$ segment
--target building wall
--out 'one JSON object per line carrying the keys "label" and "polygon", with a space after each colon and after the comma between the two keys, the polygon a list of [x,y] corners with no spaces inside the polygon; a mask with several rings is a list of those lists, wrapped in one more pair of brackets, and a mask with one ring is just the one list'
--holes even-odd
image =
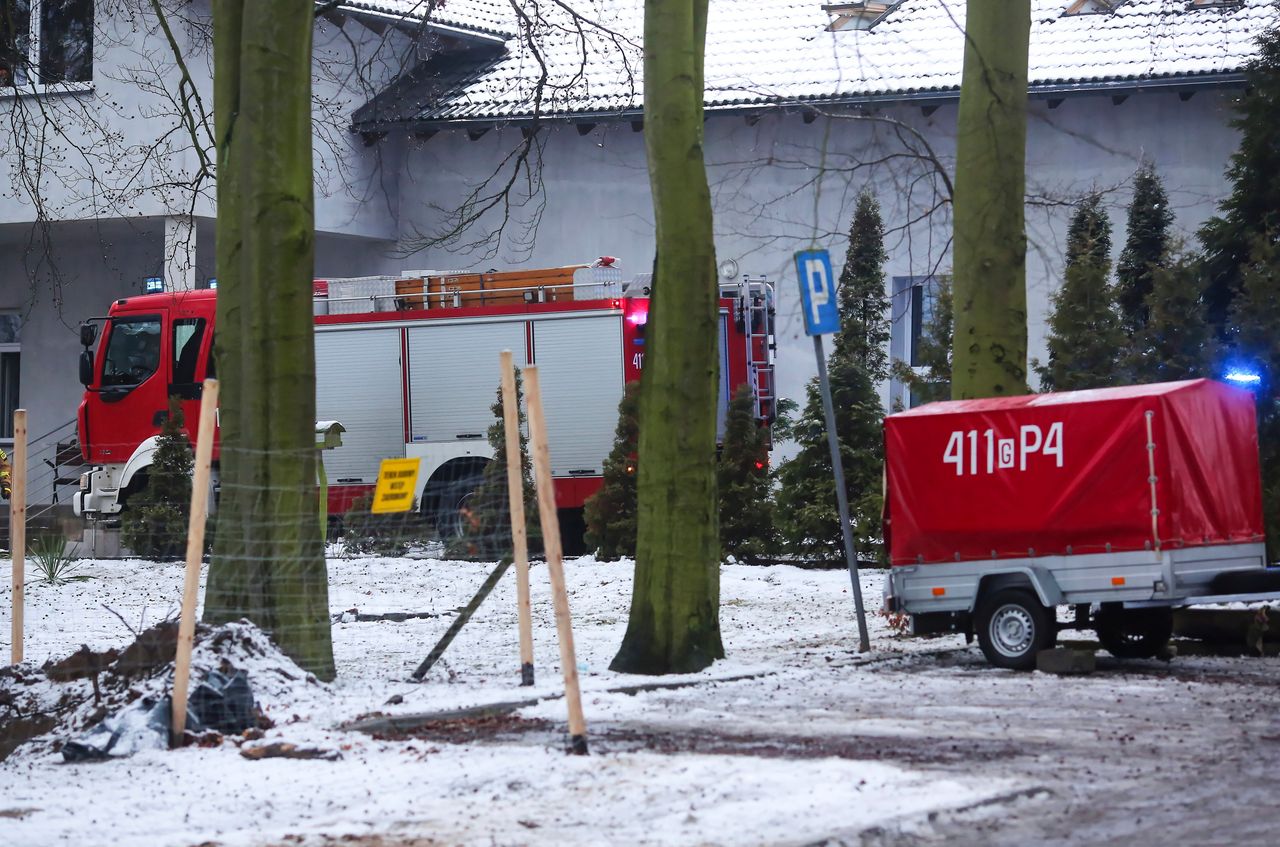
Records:
{"label": "building wall", "polygon": [[[12,130],[12,141],[0,148],[0,257],[0,311],[18,312],[22,318],[20,404],[28,409],[32,437],[73,419],[83,390],[77,381],[78,323],[88,316],[104,314],[113,299],[143,293],[144,279],[166,273],[165,216],[195,213],[194,237],[186,242],[197,288],[214,276],[213,181],[198,196],[172,184],[189,180],[198,163],[186,132],[171,132],[179,123],[164,91],[175,92],[180,76],[148,0],[99,0],[95,19],[93,80],[91,90],[16,97],[0,90],[0,125]],[[379,35],[347,17],[340,26],[326,19],[316,23],[313,83],[317,276],[355,276],[381,272],[396,231],[396,186],[381,176],[397,171],[395,147],[370,147],[348,130],[349,115],[396,72],[403,40],[391,30]],[[206,109],[212,109],[211,55],[201,28],[209,26],[209,0],[165,0],[173,30]],[[36,483],[51,476],[33,454],[32,499],[43,497]],[[72,435],[71,428],[58,431],[55,439]]]}
{"label": "building wall", "polygon": [[[485,194],[484,178],[507,179],[506,154],[521,141],[519,129],[495,130],[472,142],[463,132],[443,132],[428,140],[392,136],[371,145],[344,129],[351,111],[395,73],[404,51],[394,35],[374,33],[351,18],[316,23],[316,276],[355,276],[429,268],[452,270],[561,265],[617,255],[628,273],[650,271],[655,246],[643,134],[626,122],[601,123],[585,135],[569,124],[544,128],[534,152],[542,190],[491,212],[447,246],[426,246],[468,195]],[[142,292],[142,281],[165,267],[164,216],[196,210],[194,265],[197,286],[215,275],[212,200],[160,189],[166,175],[191,171],[193,155],[175,140],[129,196],[99,189],[119,184],[130,158],[122,153],[147,146],[173,122],[162,97],[127,79],[127,69],[147,57],[156,59],[166,86],[177,80],[145,2],[132,20],[100,19],[93,92],[48,98],[74,118],[60,127],[78,143],[102,153],[95,170],[58,145],[38,191],[51,226],[42,226],[19,178],[34,137],[26,136],[0,154],[0,255],[22,259],[0,264],[0,306],[23,314],[22,402],[31,412],[33,433],[72,418],[81,390],[75,378],[76,325],[118,297]],[[800,399],[815,367],[797,310],[792,252],[814,245],[828,247],[841,262],[856,194],[870,186],[885,207],[888,287],[895,276],[921,277],[950,271],[947,177],[954,168],[954,105],[928,113],[905,104],[861,116],[805,122],[799,114],[711,115],[707,122],[707,153],[715,207],[718,258],[736,260],[742,273],[769,275],[777,284],[779,328],[778,379],[781,395]],[[1237,138],[1228,125],[1231,92],[1201,92],[1185,102],[1172,91],[1153,89],[1115,104],[1109,95],[1076,96],[1051,109],[1045,100],[1032,101],[1028,143],[1028,290],[1031,357],[1044,357],[1043,331],[1049,296],[1059,283],[1070,203],[1087,191],[1101,190],[1112,213],[1116,253],[1121,249],[1130,177],[1143,156],[1154,161],[1165,179],[1180,230],[1189,236],[1227,191],[1223,171]],[[211,104],[209,62],[197,30],[179,29],[203,98]],[[0,97],[0,122],[33,102]],[[88,144],[103,127],[120,134],[115,148]],[[174,4],[207,17],[208,1]],[[363,71],[349,73],[353,42]]]}
{"label": "building wall", "polygon": [[[29,222],[39,217],[51,220],[153,217],[176,214],[213,215],[214,203],[212,180],[194,200],[185,185],[198,171],[198,156],[175,105],[181,74],[148,0],[98,0],[95,19],[93,81],[88,90],[52,90],[40,95],[15,97],[11,90],[0,90],[0,124],[13,132],[13,141],[0,148],[0,224]],[[386,152],[368,146],[349,131],[349,115],[394,77],[405,59],[404,38],[392,30],[377,34],[346,17],[341,26],[324,19],[315,23],[313,81],[317,229],[374,238],[392,237],[395,226],[395,187],[378,178]],[[164,0],[169,22],[204,108],[211,117],[213,104],[209,0]]]}
{"label": "building wall", "polygon": [[[813,245],[830,248],[837,266],[843,259],[854,202],[864,186],[876,191],[886,217],[887,285],[893,276],[926,276],[950,271],[948,193],[938,169],[954,172],[954,104],[925,115],[919,107],[899,106],[859,118],[805,122],[799,114],[771,114],[751,123],[740,116],[709,116],[707,123],[707,155],[714,196],[717,257],[736,260],[742,273],[770,275],[777,284],[779,328],[778,374],[781,395],[802,399],[804,383],[816,372],[811,348],[798,313],[792,253]],[[1238,138],[1228,125],[1231,91],[1201,92],[1185,102],[1173,91],[1153,90],[1114,104],[1110,96],[1075,96],[1052,108],[1042,99],[1031,103],[1028,134],[1028,252],[1029,356],[1045,358],[1045,321],[1050,295],[1060,284],[1070,204],[1089,191],[1102,191],[1112,220],[1116,256],[1122,248],[1131,177],[1143,157],[1153,160],[1166,183],[1180,232],[1188,239],[1228,190],[1223,172]],[[650,271],[654,248],[652,214],[642,135],[626,123],[602,124],[583,137],[570,125],[545,130],[541,172],[546,202],[535,239],[522,249],[516,237],[531,219],[530,206],[509,209],[508,236],[499,249],[467,247],[467,237],[448,248],[420,249],[405,266],[468,269],[581,262],[606,254],[621,257],[627,273]],[[410,142],[403,159],[401,245],[410,249],[448,223],[439,210],[453,208],[521,137],[511,128],[471,141],[463,133],[442,133],[426,142]],[[475,232],[495,234],[507,210],[492,212]],[[420,199],[425,185],[431,186],[429,204]]]}
{"label": "building wall", "polygon": [[[51,225],[48,247],[33,246],[30,224],[0,225],[0,255],[14,259],[0,263],[0,313],[17,313],[21,319],[21,366],[19,404],[28,410],[30,435],[35,437],[74,419],[83,391],[76,375],[80,350],[78,325],[88,317],[105,315],[113,299],[143,294],[145,278],[158,275],[164,263],[163,218],[63,222]],[[317,232],[315,274],[320,277],[357,276],[381,272],[392,243]],[[200,248],[196,276],[202,283],[214,275],[212,221],[202,219],[197,225]],[[41,503],[37,481],[50,475],[33,452],[32,501]],[[74,434],[74,426],[59,430],[49,441],[63,440]]]}
{"label": "building wall", "polygon": [[[19,405],[27,409],[29,436],[32,440],[29,487],[31,502],[49,502],[52,473],[43,460],[52,457],[52,444],[75,435],[73,422],[83,389],[78,382],[78,324],[87,317],[104,314],[112,298],[142,293],[144,278],[162,264],[163,226],[157,218],[134,220],[74,221],[51,224],[45,241],[33,238],[30,224],[0,225],[0,254],[11,260],[0,263],[0,311],[16,313],[21,321],[21,347]],[[45,433],[53,433],[41,443],[36,440]]]}

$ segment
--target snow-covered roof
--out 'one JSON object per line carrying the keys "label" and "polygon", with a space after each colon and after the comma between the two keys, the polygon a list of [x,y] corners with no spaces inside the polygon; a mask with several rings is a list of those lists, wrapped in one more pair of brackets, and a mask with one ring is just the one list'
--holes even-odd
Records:
{"label": "snow-covered roof", "polygon": [[[904,0],[870,30],[830,32],[822,0],[711,0],[706,52],[706,104],[709,109],[754,108],[776,104],[834,103],[918,97],[952,99],[960,88],[965,0]],[[540,113],[565,117],[635,113],[642,107],[641,56],[644,0],[567,0],[588,24],[581,28],[557,3],[523,1],[522,7],[541,10],[535,27],[507,40],[506,50],[419,103],[406,96],[399,115],[380,114],[378,123],[428,124],[529,118],[531,114],[541,55],[550,73]],[[1247,0],[1202,6],[1189,0],[1127,0],[1108,13],[1063,15],[1074,0],[1033,0],[1029,80],[1033,91],[1092,89],[1112,85],[1181,81],[1218,82],[1238,72],[1256,51],[1254,38],[1280,18],[1273,0]],[[446,0],[431,14],[481,22],[489,28],[523,29],[510,24],[511,6],[491,0]],[[404,1],[364,3],[390,10],[423,5]]]}
{"label": "snow-covered roof", "polygon": [[511,38],[516,32],[512,7],[507,0],[343,0],[342,7],[357,12],[364,11],[386,16],[421,21],[424,17],[431,23],[482,33]]}

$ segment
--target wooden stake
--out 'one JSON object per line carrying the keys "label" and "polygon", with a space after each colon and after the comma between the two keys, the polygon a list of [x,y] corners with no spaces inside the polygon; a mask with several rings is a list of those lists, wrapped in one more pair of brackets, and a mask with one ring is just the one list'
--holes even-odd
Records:
{"label": "wooden stake", "polygon": [[410,676],[415,681],[421,681],[443,654],[461,630],[468,622],[499,581],[511,564],[511,559],[504,557],[493,570],[466,606],[462,609],[448,629],[432,649],[426,658]]}
{"label": "wooden stake", "polygon": [[14,448],[11,465],[10,522],[10,539],[13,593],[11,656],[14,665],[24,661],[24,615],[26,527],[27,437],[27,412],[23,408],[14,412],[13,428],[14,432]]}
{"label": "wooden stake", "polygon": [[211,460],[219,386],[217,379],[206,379],[203,385],[200,416],[195,455],[184,586],[176,654],[172,701],[171,746],[181,745],[186,721],[191,660],[194,637],[196,607],[207,517],[211,470]]}
{"label": "wooden stake", "polygon": [[536,366],[529,366],[524,371],[532,455],[541,526],[547,566],[551,581],[561,660],[564,677],[570,737],[570,753],[587,755],[586,727],[581,704],[572,629],[563,568],[562,551],[551,471],[547,435]]}
{"label": "wooden stake", "polygon": [[524,508],[523,465],[520,447],[519,412],[513,356],[509,349],[500,353],[508,485],[514,560],[517,573],[517,593],[519,640],[521,667],[521,686],[530,686],[534,684],[533,650],[526,517]]}

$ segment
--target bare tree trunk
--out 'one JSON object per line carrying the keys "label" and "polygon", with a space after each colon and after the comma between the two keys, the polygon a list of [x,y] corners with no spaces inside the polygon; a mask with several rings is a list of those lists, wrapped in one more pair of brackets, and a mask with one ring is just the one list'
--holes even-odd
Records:
{"label": "bare tree trunk", "polygon": [[703,69],[708,0],[646,0],[644,37],[645,135],[655,214],[657,251],[640,410],[637,561],[628,630],[611,668],[626,672],[658,674],[698,671],[724,655],[719,626],[719,546],[715,467],[718,311],[711,205],[703,153]]}
{"label": "bare tree trunk", "polygon": [[1030,13],[1029,0],[994,3],[989,0],[971,0],[967,3],[966,40],[958,119],[954,217],[954,275],[953,292],[955,316],[952,398],[957,399],[1027,393],[1027,317],[1025,282],[1026,240],[1024,226],[1026,115]]}
{"label": "bare tree trunk", "polygon": [[324,680],[334,676],[327,594],[327,576],[316,507],[314,338],[311,298],[314,257],[314,228],[310,90],[313,5],[309,0],[215,0],[215,113],[218,154],[217,274],[218,278],[217,365],[223,385],[221,411],[221,490],[215,546],[206,595],[205,619],[212,623],[248,617],[267,631],[287,654]]}

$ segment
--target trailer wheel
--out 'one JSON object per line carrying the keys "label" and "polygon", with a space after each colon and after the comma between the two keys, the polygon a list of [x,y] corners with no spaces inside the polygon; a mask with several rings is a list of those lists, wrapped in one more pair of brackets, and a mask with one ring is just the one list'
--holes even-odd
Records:
{"label": "trailer wheel", "polygon": [[1021,670],[1034,669],[1037,653],[1052,646],[1057,636],[1049,612],[1032,592],[1019,588],[1008,588],[996,592],[979,603],[977,614],[977,635],[982,652],[990,664],[997,667]]}
{"label": "trailer wheel", "polygon": [[1125,609],[1104,606],[1100,611],[1095,622],[1095,629],[1102,646],[1116,658],[1127,659],[1151,658],[1157,655],[1170,639],[1173,627],[1172,610],[1167,608]]}

